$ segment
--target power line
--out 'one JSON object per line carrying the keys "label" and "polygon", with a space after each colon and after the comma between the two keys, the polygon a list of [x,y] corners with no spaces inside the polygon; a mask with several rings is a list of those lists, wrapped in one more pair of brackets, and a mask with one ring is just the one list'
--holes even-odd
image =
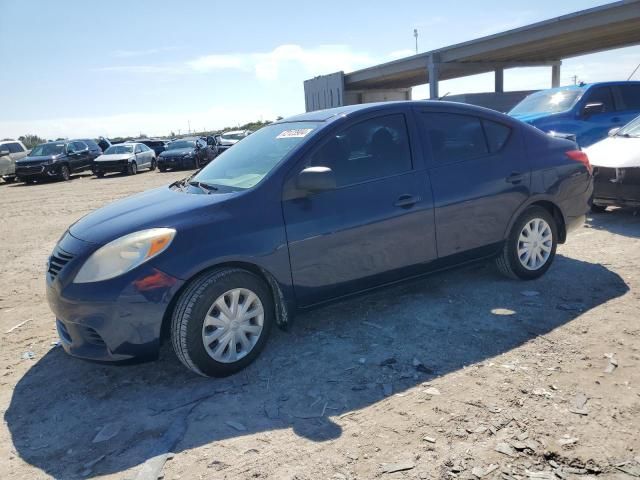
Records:
{"label": "power line", "polygon": [[628,78],[627,81],[631,80],[631,79],[638,70],[640,67],[640,62],[635,68],[631,74]]}

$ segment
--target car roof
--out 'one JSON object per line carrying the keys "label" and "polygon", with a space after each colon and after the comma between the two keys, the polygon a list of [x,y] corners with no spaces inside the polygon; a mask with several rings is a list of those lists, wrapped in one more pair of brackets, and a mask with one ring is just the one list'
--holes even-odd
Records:
{"label": "car roof", "polygon": [[513,124],[513,119],[504,114],[491,109],[464,103],[438,100],[412,100],[410,101],[393,101],[359,104],[309,112],[286,118],[274,123],[305,122],[325,122],[327,123],[351,116],[355,113],[370,111],[378,111],[382,112],[393,109],[400,105],[410,107],[435,108],[453,112],[469,113],[473,112],[503,120]]}

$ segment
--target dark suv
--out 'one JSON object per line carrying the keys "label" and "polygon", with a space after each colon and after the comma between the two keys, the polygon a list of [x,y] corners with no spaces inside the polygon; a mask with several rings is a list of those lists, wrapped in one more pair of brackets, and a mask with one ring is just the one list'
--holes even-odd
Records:
{"label": "dark suv", "polygon": [[206,141],[200,138],[183,138],[171,142],[167,145],[166,150],[159,155],[157,162],[159,170],[163,172],[169,169],[177,169],[181,168],[188,169],[198,169],[210,162],[216,156],[216,152],[208,145]]}
{"label": "dark suv", "polygon": [[140,143],[144,144],[155,152],[156,156],[159,156],[162,152],[166,150],[167,142],[161,139],[157,139],[141,138],[142,139],[131,140],[131,142]]}
{"label": "dark suv", "polygon": [[102,150],[94,140],[88,139],[50,142],[36,146],[27,157],[16,162],[16,175],[21,182],[30,183],[36,180],[53,178],[64,180],[69,180],[71,174],[91,169],[95,158],[102,154]]}

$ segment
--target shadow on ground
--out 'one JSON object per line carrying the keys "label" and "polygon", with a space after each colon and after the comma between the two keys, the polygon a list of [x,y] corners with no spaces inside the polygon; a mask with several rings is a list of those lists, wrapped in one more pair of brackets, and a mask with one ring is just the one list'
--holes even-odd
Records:
{"label": "shadow on ground", "polygon": [[[164,450],[180,451],[242,435],[292,428],[295,433],[318,443],[341,436],[342,430],[329,418],[372,405],[388,395],[409,389],[420,383],[504,353],[575,319],[582,313],[623,294],[629,289],[619,276],[600,265],[583,262],[558,255],[555,264],[543,279],[525,283],[501,279],[490,265],[481,264],[438,275],[340,303],[298,317],[291,333],[276,331],[262,356],[244,372],[225,379],[205,379],[190,375],[166,348],[159,362],[124,367],[96,365],[70,358],[59,348],[55,348],[37,362],[18,383],[5,417],[16,450],[23,460],[59,479],[118,473],[137,466]],[[99,430],[110,423],[116,436],[103,442],[91,443]],[[509,317],[490,313],[494,308],[506,308],[517,312]],[[524,290],[537,290],[541,294],[531,298],[520,293]],[[417,357],[425,366],[417,370],[411,362]],[[89,468],[85,464],[100,460]]]}
{"label": "shadow on ground", "polygon": [[621,208],[608,208],[605,212],[599,213],[591,213],[587,220],[587,226],[599,230],[608,231],[615,234],[635,238],[640,238],[640,220],[639,209]]}

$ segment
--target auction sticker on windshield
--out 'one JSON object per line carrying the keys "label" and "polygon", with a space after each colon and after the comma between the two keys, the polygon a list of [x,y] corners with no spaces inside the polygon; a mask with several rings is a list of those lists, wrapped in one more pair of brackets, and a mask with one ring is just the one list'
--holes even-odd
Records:
{"label": "auction sticker on windshield", "polygon": [[286,130],[282,132],[276,137],[277,139],[286,138],[302,138],[309,134],[313,129],[309,128],[303,129],[294,129]]}

